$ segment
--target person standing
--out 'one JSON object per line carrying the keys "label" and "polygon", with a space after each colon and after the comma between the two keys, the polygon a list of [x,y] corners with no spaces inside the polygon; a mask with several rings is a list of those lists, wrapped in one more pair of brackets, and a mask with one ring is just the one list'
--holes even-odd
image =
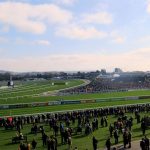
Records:
{"label": "person standing", "polygon": [[131,140],[132,136],[131,132],[128,132],[128,138],[129,148],[131,148]]}
{"label": "person standing", "polygon": [[93,135],[93,140],[92,138],[93,144],[93,150],[97,150],[97,147],[98,141]]}
{"label": "person standing", "polygon": [[72,144],[72,140],[70,135],[68,138],[68,150],[71,150]]}
{"label": "person standing", "polygon": [[27,150],[31,150],[31,145],[28,141],[27,144]]}
{"label": "person standing", "polygon": [[145,150],[145,146],[146,148],[145,143],[145,141],[143,137],[142,140],[141,139],[140,144],[141,150]]}
{"label": "person standing", "polygon": [[106,144],[107,150],[110,150],[111,146],[111,142],[109,137],[106,141]]}
{"label": "person standing", "polygon": [[114,128],[113,127],[111,123],[109,127],[110,137],[112,137]]}
{"label": "person standing", "polygon": [[114,129],[116,130],[114,132],[115,144],[118,144],[118,140],[119,136],[118,129]]}
{"label": "person standing", "polygon": [[145,121],[142,121],[141,126],[142,132],[144,136],[145,134],[146,126]]}
{"label": "person standing", "polygon": [[47,136],[45,132],[44,132],[42,136],[43,146],[45,146],[47,141]]}
{"label": "person standing", "polygon": [[126,130],[123,134],[123,138],[124,148],[126,148],[126,146],[128,143],[128,135]]}
{"label": "person standing", "polygon": [[143,140],[145,140],[145,144],[146,150],[149,150],[149,140],[145,135],[145,139]]}
{"label": "person standing", "polygon": [[33,139],[31,145],[32,143],[32,149],[35,150],[36,149],[37,141],[36,143],[35,139]]}
{"label": "person standing", "polygon": [[50,137],[48,137],[47,142],[47,150],[51,150],[52,143]]}

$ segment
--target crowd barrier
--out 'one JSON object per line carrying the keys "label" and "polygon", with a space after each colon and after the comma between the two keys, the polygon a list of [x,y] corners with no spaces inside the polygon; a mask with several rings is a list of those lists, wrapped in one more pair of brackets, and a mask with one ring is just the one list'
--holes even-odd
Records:
{"label": "crowd barrier", "polygon": [[92,103],[108,102],[111,101],[119,101],[134,100],[149,99],[150,97],[150,95],[147,95],[143,96],[137,96],[121,97],[117,97],[107,98],[91,99],[74,100],[63,100],[55,101],[41,102],[25,103],[9,104],[4,104],[0,105],[0,110],[9,109],[24,108],[38,107],[47,106],[63,105],[72,104],[77,104]]}

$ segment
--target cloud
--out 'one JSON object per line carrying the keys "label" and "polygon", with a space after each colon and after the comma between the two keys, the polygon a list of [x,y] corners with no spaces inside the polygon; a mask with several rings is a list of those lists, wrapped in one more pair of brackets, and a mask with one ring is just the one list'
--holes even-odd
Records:
{"label": "cloud", "polygon": [[118,44],[121,44],[125,42],[125,41],[124,37],[118,36],[119,37],[116,37],[111,41]]}
{"label": "cloud", "polygon": [[85,23],[100,24],[111,24],[113,20],[112,17],[112,15],[110,13],[106,12],[94,12],[96,13],[92,13],[82,14],[82,22]]}
{"label": "cloud", "polygon": [[125,41],[125,37],[121,36],[118,31],[112,31],[109,35],[112,40],[110,40],[114,43],[119,44],[123,44]]}
{"label": "cloud", "polygon": [[14,59],[0,59],[0,67],[1,69],[17,71],[69,71],[88,70],[95,70],[103,68],[109,69],[113,70],[116,66],[126,71],[142,70],[146,71],[150,70],[149,65],[150,67],[149,55],[150,57],[150,48],[141,48],[143,49],[139,49],[124,53],[118,54],[79,54],[61,55],[63,54],[56,55],[33,57],[29,57]]}
{"label": "cloud", "polygon": [[150,42],[150,36],[143,36],[145,37],[141,37],[139,40],[139,42],[143,43],[146,42]]}
{"label": "cloud", "polygon": [[15,44],[20,45],[39,45],[46,46],[50,46],[51,42],[50,44],[50,41],[43,39],[45,40],[41,39],[37,40],[32,40],[34,41],[30,40],[31,41],[24,39],[20,38],[16,38],[14,41]]}
{"label": "cloud", "polygon": [[4,37],[0,37],[0,43],[7,43],[9,40],[8,39]]}
{"label": "cloud", "polygon": [[52,24],[63,24],[67,23],[72,19],[72,15],[70,12],[63,9],[54,4],[42,4],[34,5],[25,3],[13,2],[2,2],[4,3],[0,3],[0,22],[14,27],[19,30],[24,32],[28,32],[36,34],[41,34],[45,32],[47,28],[47,23]]}
{"label": "cloud", "polygon": [[55,35],[72,39],[84,40],[91,39],[95,39],[106,38],[108,35],[108,33],[99,29],[98,30],[95,26],[95,24],[102,24],[106,25],[107,24],[111,24],[112,22],[112,15],[110,13],[106,12],[98,12],[94,13],[86,13],[82,14],[79,16],[73,18],[72,22],[69,23],[64,26],[59,26],[56,28]]}
{"label": "cloud", "polygon": [[0,30],[0,32],[6,32],[4,33],[9,32],[9,27],[10,26],[7,25],[3,26]]}
{"label": "cloud", "polygon": [[[103,38],[107,37],[108,33],[105,32],[96,28],[93,24],[110,24],[112,21],[112,15],[106,12],[85,13],[80,15],[75,16],[74,14],[69,11],[65,9],[60,8],[58,5],[50,3],[46,4],[39,4],[33,5],[35,4],[17,2],[13,1],[15,2],[1,2],[0,5],[0,21],[4,26],[11,27],[15,27],[17,31],[18,30],[22,32],[27,32],[35,34],[43,34],[48,29],[48,25],[52,25],[50,26],[55,28],[54,29],[55,35],[67,38],[76,39],[82,40],[99,38]],[[61,3],[73,3],[77,0],[61,0]],[[40,43],[44,45],[48,44],[48,42],[41,41]]]}
{"label": "cloud", "polygon": [[54,3],[59,4],[61,4],[69,6],[73,5],[77,0],[54,0]]}
{"label": "cloud", "polygon": [[147,0],[147,12],[150,13],[150,0]]}
{"label": "cloud", "polygon": [[39,40],[35,41],[32,43],[45,46],[49,46],[50,44],[51,43],[47,40]]}
{"label": "cloud", "polygon": [[2,55],[1,54],[4,52],[8,52],[8,49],[4,48],[0,48],[0,55],[0,56],[4,56]]}
{"label": "cloud", "polygon": [[0,53],[4,51],[4,50],[0,48]]}
{"label": "cloud", "polygon": [[69,26],[61,27],[57,28],[57,30],[55,34],[58,36],[67,37],[65,38],[75,39],[84,40],[96,38],[105,38],[107,35],[108,34],[102,31],[100,31],[93,27],[81,27],[77,25],[67,25]]}

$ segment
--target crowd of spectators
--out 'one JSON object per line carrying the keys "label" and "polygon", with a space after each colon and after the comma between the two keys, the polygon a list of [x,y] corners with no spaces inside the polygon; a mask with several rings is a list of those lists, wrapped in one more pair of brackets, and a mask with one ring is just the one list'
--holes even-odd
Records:
{"label": "crowd of spectators", "polygon": [[85,86],[79,87],[72,89],[64,90],[60,92],[63,94],[71,94],[88,93],[108,92],[119,91],[117,92],[121,91],[125,91],[137,89],[149,89],[150,87],[150,82],[142,82],[138,81],[140,82],[134,81],[130,82],[118,81],[114,81],[111,79],[94,79],[96,80],[92,80],[89,84]]}
{"label": "crowd of spectators", "polygon": [[[61,143],[59,144],[64,144],[68,145],[67,148],[69,150],[72,148],[72,135],[77,134],[84,134],[85,136],[90,134],[96,130],[100,127],[102,128],[107,127],[109,131],[110,135],[106,140],[106,146],[108,150],[112,147],[111,140],[114,139],[114,143],[117,144],[119,143],[119,136],[123,136],[123,144],[125,149],[127,145],[131,149],[131,139],[132,135],[131,131],[133,123],[133,116],[127,116],[126,113],[134,113],[135,115],[136,122],[141,124],[141,131],[144,137],[145,136],[146,130],[150,123],[150,118],[148,117],[141,118],[140,113],[143,112],[150,112],[150,104],[137,104],[135,105],[118,106],[95,109],[82,110],[66,112],[58,113],[51,113],[35,115],[23,116],[11,117],[7,118],[1,118],[0,122],[0,126],[4,127],[10,125],[14,126],[17,131],[19,136],[22,135],[21,139],[23,136],[21,132],[25,124],[33,124],[30,131],[34,134],[41,133],[41,137],[43,145],[43,147],[47,146],[47,150],[57,150],[58,144],[57,138],[59,134],[61,137]],[[32,149],[36,149],[37,142],[34,138],[31,143],[21,143],[19,146],[19,150],[28,150]],[[45,123],[49,125],[51,130],[53,131],[53,135],[50,136],[46,134],[44,127],[40,123]],[[115,115],[118,119],[112,124],[108,125],[108,115]],[[98,140],[93,136],[93,149],[96,150],[97,148]],[[143,138],[140,144],[142,150],[149,150],[143,148],[145,144]],[[73,129],[71,125],[75,126]]]}

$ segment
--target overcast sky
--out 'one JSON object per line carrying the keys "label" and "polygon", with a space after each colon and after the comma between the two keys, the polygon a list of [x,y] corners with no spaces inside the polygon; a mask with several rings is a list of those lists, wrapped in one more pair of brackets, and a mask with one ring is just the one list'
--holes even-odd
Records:
{"label": "overcast sky", "polygon": [[23,71],[68,71],[99,70],[105,67],[108,71],[112,71],[114,67],[119,67],[126,71],[142,70],[145,71],[150,70],[150,0],[0,0],[0,70]]}

